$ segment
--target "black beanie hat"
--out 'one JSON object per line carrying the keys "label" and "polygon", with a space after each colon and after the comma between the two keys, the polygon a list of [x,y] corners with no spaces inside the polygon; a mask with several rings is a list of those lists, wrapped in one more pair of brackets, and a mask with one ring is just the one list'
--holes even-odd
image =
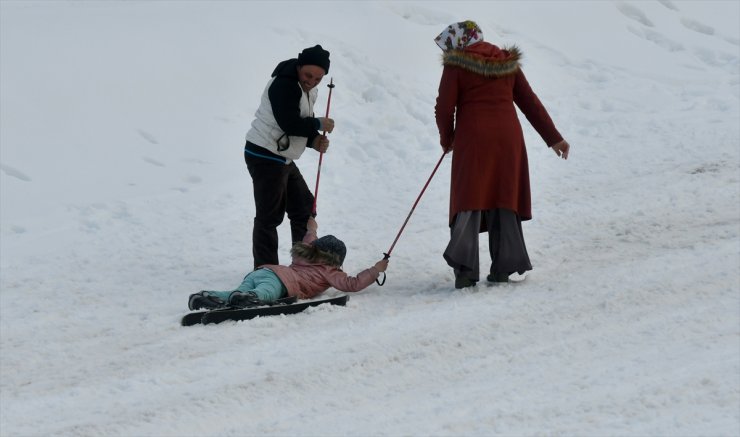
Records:
{"label": "black beanie hat", "polygon": [[324,69],[327,75],[329,71],[330,61],[329,57],[330,53],[322,48],[320,44],[316,46],[304,49],[298,56],[298,65],[315,65]]}

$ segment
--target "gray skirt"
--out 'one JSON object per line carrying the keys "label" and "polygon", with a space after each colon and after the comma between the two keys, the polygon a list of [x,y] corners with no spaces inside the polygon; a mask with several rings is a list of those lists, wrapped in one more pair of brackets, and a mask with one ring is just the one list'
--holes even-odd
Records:
{"label": "gray skirt", "polygon": [[451,236],[450,241],[443,255],[449,266],[455,270],[456,276],[463,276],[475,281],[479,281],[479,235],[482,222],[485,222],[488,233],[491,262],[490,274],[511,274],[515,272],[521,274],[532,269],[524,240],[520,219],[514,211],[506,209],[498,208],[484,211],[464,211],[457,214],[451,227]]}

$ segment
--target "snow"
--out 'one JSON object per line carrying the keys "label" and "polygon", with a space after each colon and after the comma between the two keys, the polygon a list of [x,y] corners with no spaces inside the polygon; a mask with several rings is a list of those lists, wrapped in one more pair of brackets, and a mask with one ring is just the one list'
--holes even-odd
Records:
{"label": "snow", "polygon": [[[4,436],[59,435],[523,435],[740,436],[740,62],[740,3],[733,1],[312,2],[82,1],[0,1],[0,371],[0,434]],[[534,219],[523,226],[534,268],[522,283],[454,290],[452,273],[441,256],[447,241],[449,157],[445,158],[393,251],[386,284],[352,295],[346,307],[317,307],[300,314],[185,328],[179,326],[190,292],[234,288],[251,266],[252,186],[242,158],[243,138],[274,65],[319,42],[331,52],[332,115],[337,125],[323,162],[318,203],[320,232],[336,234],[349,245],[345,269],[352,275],[376,262],[389,247],[441,154],[433,113],[441,67],[434,38],[448,23],[476,19],[488,41],[522,48],[527,77],[572,147],[569,161],[559,160],[523,120],[530,160]],[[297,162],[311,188],[315,183],[318,155],[309,151]],[[288,263],[288,220],[281,227],[281,260]],[[488,270],[487,239],[481,236],[481,271]],[[324,114],[328,88],[321,84],[317,113]]]}

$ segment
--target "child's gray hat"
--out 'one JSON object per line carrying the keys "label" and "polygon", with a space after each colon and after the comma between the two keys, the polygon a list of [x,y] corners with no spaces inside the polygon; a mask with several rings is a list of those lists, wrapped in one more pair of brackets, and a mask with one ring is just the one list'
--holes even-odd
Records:
{"label": "child's gray hat", "polygon": [[344,261],[346,254],[346,247],[344,243],[340,240],[332,235],[327,235],[313,241],[311,244],[317,249],[331,254],[336,256],[339,262],[338,265],[342,265]]}

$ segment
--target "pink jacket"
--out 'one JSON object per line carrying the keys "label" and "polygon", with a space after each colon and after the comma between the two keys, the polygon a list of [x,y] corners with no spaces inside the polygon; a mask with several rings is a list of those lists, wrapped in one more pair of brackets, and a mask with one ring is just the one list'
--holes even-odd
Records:
{"label": "pink jacket", "polygon": [[[306,299],[314,297],[324,292],[330,287],[346,292],[356,292],[364,289],[373,283],[380,273],[374,266],[364,270],[354,277],[348,275],[338,267],[319,263],[311,263],[300,257],[293,257],[291,266],[275,265],[266,265],[260,266],[274,272],[286,288],[289,296],[295,296],[300,299]],[[317,238],[314,232],[308,231],[302,242],[309,244]]]}

